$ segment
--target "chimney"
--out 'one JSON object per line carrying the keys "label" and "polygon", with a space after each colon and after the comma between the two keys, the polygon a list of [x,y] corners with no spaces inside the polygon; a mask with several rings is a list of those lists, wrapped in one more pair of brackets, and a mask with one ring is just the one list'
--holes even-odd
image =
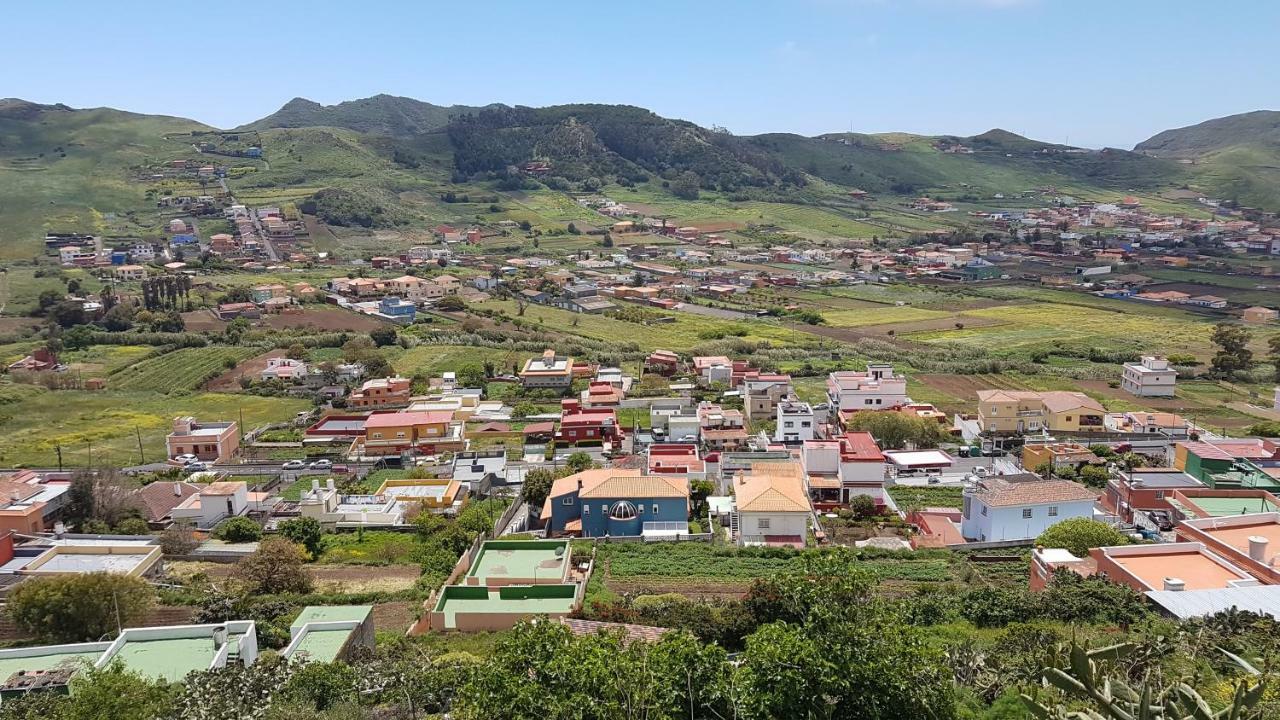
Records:
{"label": "chimney", "polygon": [[1266,563],[1266,554],[1269,542],[1267,538],[1262,536],[1251,536],[1248,538],[1249,548],[1249,555],[1251,559],[1262,563]]}
{"label": "chimney", "polygon": [[583,488],[583,483],[581,477],[577,477],[577,490],[580,494]]}
{"label": "chimney", "polygon": [[336,489],[335,484],[335,480],[332,478],[328,478],[327,483],[327,489],[330,491],[335,491]]}
{"label": "chimney", "polygon": [[173,482],[173,493],[175,497],[181,497],[182,493],[182,483],[178,482]]}
{"label": "chimney", "polygon": [[313,493],[318,493],[320,486],[320,480],[317,478],[312,478],[311,484],[311,488]]}
{"label": "chimney", "polygon": [[1169,577],[1164,579],[1163,588],[1166,591],[1180,592],[1185,590],[1185,582],[1181,579]]}
{"label": "chimney", "polygon": [[745,473],[742,471],[738,471],[737,476],[738,484],[745,485],[746,479]]}

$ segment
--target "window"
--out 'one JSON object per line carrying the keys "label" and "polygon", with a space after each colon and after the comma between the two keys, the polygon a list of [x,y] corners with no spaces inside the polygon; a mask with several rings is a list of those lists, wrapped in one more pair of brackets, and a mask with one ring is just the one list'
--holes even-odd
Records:
{"label": "window", "polygon": [[783,424],[785,428],[793,428],[795,424],[791,421],[787,421]]}
{"label": "window", "polygon": [[811,426],[811,422],[807,421],[803,421],[801,424],[801,427],[806,428],[812,427]]}
{"label": "window", "polygon": [[1165,491],[1161,490],[1157,490],[1156,492],[1155,490],[1155,495],[1156,499],[1163,499],[1165,496]]}
{"label": "window", "polygon": [[983,516],[987,516],[988,512],[988,507],[984,504],[981,508],[981,515]]}
{"label": "window", "polygon": [[1048,509],[1048,517],[1054,517],[1058,516],[1058,506],[1050,506]]}
{"label": "window", "polygon": [[1067,422],[1071,422],[1073,419],[1073,417],[1071,416],[1066,416],[1065,421]]}
{"label": "window", "polygon": [[399,438],[404,438],[406,437],[406,433],[402,431],[396,433],[396,437]]}
{"label": "window", "polygon": [[873,404],[873,400],[869,398],[864,401],[864,404],[868,405],[872,405]]}
{"label": "window", "polygon": [[562,500],[562,505],[569,506],[574,505],[574,497],[570,495],[571,496],[565,496]]}
{"label": "window", "polygon": [[994,417],[998,415],[998,408],[994,406],[990,408],[990,416]]}
{"label": "window", "polygon": [[654,503],[652,506],[652,512],[653,514],[657,514],[659,512],[659,508],[658,504]]}
{"label": "window", "polygon": [[757,527],[760,529],[770,529],[770,520],[766,518],[758,519]]}
{"label": "window", "polygon": [[382,439],[383,436],[381,432],[375,432],[377,433],[373,433],[373,438],[376,439]]}
{"label": "window", "polygon": [[637,509],[639,514],[644,514],[645,510],[643,504],[639,504]]}
{"label": "window", "polygon": [[1028,508],[1022,510],[1022,517],[1025,519],[1030,519],[1032,516],[1032,509]]}
{"label": "window", "polygon": [[584,515],[589,515],[590,513],[589,505],[583,505],[582,511]]}

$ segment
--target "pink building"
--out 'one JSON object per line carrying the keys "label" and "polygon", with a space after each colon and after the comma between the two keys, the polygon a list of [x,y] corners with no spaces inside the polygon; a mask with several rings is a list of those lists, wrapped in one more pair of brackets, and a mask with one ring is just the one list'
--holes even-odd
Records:
{"label": "pink building", "polygon": [[239,430],[236,422],[221,422],[199,423],[192,416],[184,416],[174,419],[173,431],[167,437],[168,456],[171,458],[187,454],[194,455],[203,461],[218,462],[227,460],[234,456],[239,447]]}

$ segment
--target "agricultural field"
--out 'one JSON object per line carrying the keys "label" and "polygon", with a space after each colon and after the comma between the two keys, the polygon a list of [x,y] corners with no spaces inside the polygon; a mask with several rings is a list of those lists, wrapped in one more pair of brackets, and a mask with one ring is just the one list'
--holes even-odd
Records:
{"label": "agricultural field", "polygon": [[116,345],[97,345],[77,351],[64,351],[60,356],[60,360],[69,366],[72,371],[90,377],[101,376],[117,372],[159,352],[156,348],[148,346]]}
{"label": "agricultural field", "polygon": [[951,313],[908,306],[883,306],[863,309],[833,310],[824,311],[822,315],[827,324],[833,327],[857,327],[871,325],[906,323],[927,320],[934,320],[952,317]]}
{"label": "agricultural field", "polygon": [[255,349],[246,347],[206,347],[202,348],[184,348],[122,368],[110,377],[109,384],[116,390],[146,390],[167,393],[173,393],[194,390],[207,381],[223,373],[230,363],[237,363],[255,354]]}
{"label": "agricultural field", "polygon": [[889,488],[888,492],[898,506],[904,510],[909,510],[929,507],[952,508],[962,508],[962,488],[954,487],[933,487],[895,486]]}
{"label": "agricultural field", "polygon": [[529,354],[496,349],[445,345],[419,345],[406,350],[396,347],[387,347],[384,352],[392,366],[399,374],[408,377],[420,374],[435,377],[446,371],[456,371],[465,365],[491,363],[501,372],[507,372],[515,364],[522,364]]}
{"label": "agricultural field", "polygon": [[[801,342],[806,334],[761,321],[730,322],[684,313],[673,313],[671,322],[644,325],[598,315],[582,314],[556,308],[529,305],[522,319],[525,323],[575,335],[580,335],[610,342],[634,342],[644,349],[665,348],[677,351],[686,351],[706,341],[731,336],[740,337],[746,340],[771,341],[780,343]],[[513,301],[488,300],[482,303],[481,307],[503,311],[510,317],[517,317],[517,304]]]}
{"label": "agricultural field", "polygon": [[[65,467],[87,467],[92,453],[93,466],[111,465],[124,466],[161,460],[166,456],[165,439],[176,416],[191,415],[201,419],[226,421],[243,419],[245,429],[290,419],[299,411],[312,407],[307,400],[215,393],[167,395],[151,391],[122,391],[115,389],[99,392],[68,390],[51,391],[38,386],[7,383],[0,385],[0,425],[6,430],[0,434],[0,462],[7,466],[57,467],[56,447],[61,446]],[[144,455],[139,454],[139,434]]]}

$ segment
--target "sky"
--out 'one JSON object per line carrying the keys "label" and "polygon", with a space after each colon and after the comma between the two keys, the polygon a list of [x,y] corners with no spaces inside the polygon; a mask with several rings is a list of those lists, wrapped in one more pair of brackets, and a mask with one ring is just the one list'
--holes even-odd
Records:
{"label": "sky", "polygon": [[808,135],[841,131],[971,135],[998,127],[1044,141],[1127,148],[1159,131],[1238,112],[1280,108],[1275,35],[1280,26],[1280,3],[1258,0],[1218,3],[1184,0],[652,0],[642,2],[361,0],[223,0],[210,4],[120,0],[46,0],[7,3],[0,54],[0,97],[183,116],[226,129],[267,115],[295,96],[329,104],[380,93],[408,96],[441,105],[502,103],[535,106],[572,102],[624,103],[741,134],[792,132]]}

